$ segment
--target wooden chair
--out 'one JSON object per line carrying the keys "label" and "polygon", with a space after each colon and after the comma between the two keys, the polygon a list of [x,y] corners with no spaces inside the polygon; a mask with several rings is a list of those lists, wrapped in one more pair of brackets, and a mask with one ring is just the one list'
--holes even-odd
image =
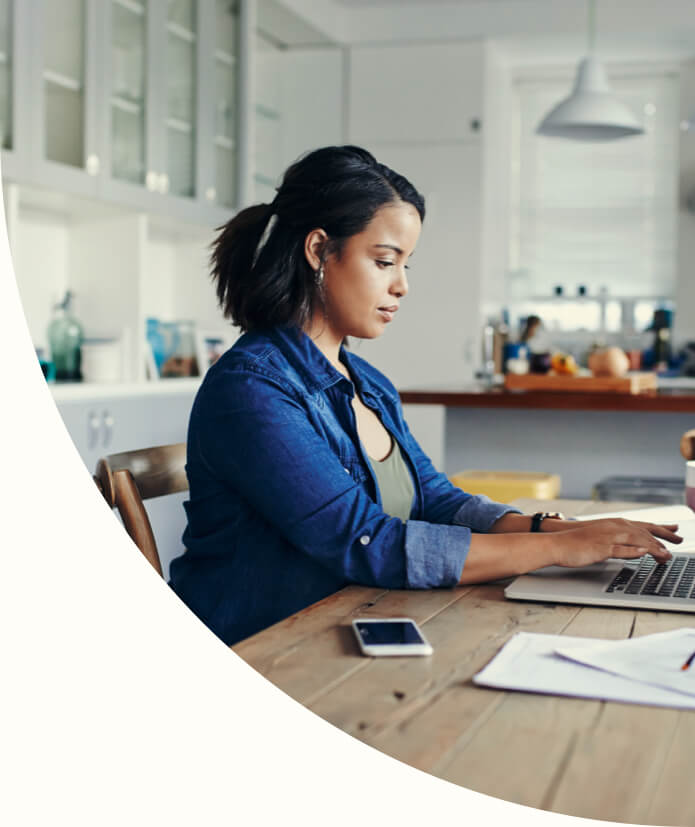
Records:
{"label": "wooden chair", "polygon": [[163,576],[158,550],[148,515],[143,504],[144,500],[188,490],[188,480],[185,472],[186,443],[178,443],[107,455],[99,460],[93,478],[109,506],[118,510],[126,530],[146,558],[159,574]]}

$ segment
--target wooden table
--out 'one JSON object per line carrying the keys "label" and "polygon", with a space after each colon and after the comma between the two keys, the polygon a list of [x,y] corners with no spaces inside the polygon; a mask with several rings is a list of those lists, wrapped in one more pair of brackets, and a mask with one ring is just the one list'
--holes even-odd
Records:
{"label": "wooden table", "polygon": [[[411,765],[459,785],[506,800],[571,815],[646,824],[695,825],[695,794],[692,787],[692,760],[695,755],[695,715],[687,711],[487,689],[473,685],[471,679],[517,630],[617,639],[695,625],[695,615],[677,613],[505,601],[502,593],[507,580],[490,584],[429,591],[397,591],[351,586],[235,646],[234,651],[280,688],[320,716],[364,742]],[[357,616],[385,617],[410,616],[422,626],[435,651],[430,658],[366,658],[360,655],[349,623]],[[514,503],[527,512],[558,509],[573,514],[637,507],[633,504],[519,500]]]}

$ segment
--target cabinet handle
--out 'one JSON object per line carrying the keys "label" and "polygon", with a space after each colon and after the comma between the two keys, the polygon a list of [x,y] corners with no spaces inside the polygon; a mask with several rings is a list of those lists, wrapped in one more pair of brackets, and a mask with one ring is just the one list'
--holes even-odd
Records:
{"label": "cabinet handle", "polygon": [[162,194],[166,195],[169,191],[169,177],[165,172],[159,176],[158,187],[158,191]]}
{"label": "cabinet handle", "polygon": [[112,440],[114,425],[114,419],[108,410],[104,410],[102,417],[103,431],[102,443],[104,448],[108,448]]}
{"label": "cabinet handle", "polygon": [[87,156],[86,165],[86,169],[87,173],[91,176],[98,176],[100,169],[100,161],[99,157],[95,154],[91,154]]}
{"label": "cabinet handle", "polygon": [[100,428],[100,420],[96,412],[90,411],[87,416],[88,438],[88,450],[93,450],[97,447]]}
{"label": "cabinet handle", "polygon": [[145,182],[146,187],[148,191],[153,192],[157,191],[158,185],[158,176],[156,172],[152,171],[148,171],[146,175]]}
{"label": "cabinet handle", "polygon": [[217,196],[216,188],[211,186],[205,190],[205,196],[208,201],[215,201]]}

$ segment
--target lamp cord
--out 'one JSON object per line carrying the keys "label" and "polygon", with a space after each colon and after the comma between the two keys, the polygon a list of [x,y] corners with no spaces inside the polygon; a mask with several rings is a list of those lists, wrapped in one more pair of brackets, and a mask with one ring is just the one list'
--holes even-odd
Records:
{"label": "lamp cord", "polygon": [[589,55],[593,56],[595,51],[596,31],[596,0],[588,0],[587,6],[588,16],[588,51]]}

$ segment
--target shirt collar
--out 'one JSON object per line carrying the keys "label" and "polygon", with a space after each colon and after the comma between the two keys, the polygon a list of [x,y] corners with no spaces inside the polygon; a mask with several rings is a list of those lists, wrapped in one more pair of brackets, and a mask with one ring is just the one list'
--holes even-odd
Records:
{"label": "shirt collar", "polygon": [[[354,385],[334,367],[309,337],[297,326],[275,327],[270,333],[271,338],[281,350],[292,366],[301,376],[307,388],[314,392],[319,392],[335,385],[350,396],[354,395]],[[375,397],[381,397],[381,391],[362,371],[353,355],[342,345],[339,358],[347,366],[361,396],[370,394]]]}
{"label": "shirt collar", "polygon": [[322,391],[333,385],[339,385],[343,383],[344,390],[352,395],[352,383],[338,371],[332,365],[310,338],[297,326],[275,327],[270,333],[270,337],[283,353],[291,365],[301,376],[307,388],[313,392]]}

